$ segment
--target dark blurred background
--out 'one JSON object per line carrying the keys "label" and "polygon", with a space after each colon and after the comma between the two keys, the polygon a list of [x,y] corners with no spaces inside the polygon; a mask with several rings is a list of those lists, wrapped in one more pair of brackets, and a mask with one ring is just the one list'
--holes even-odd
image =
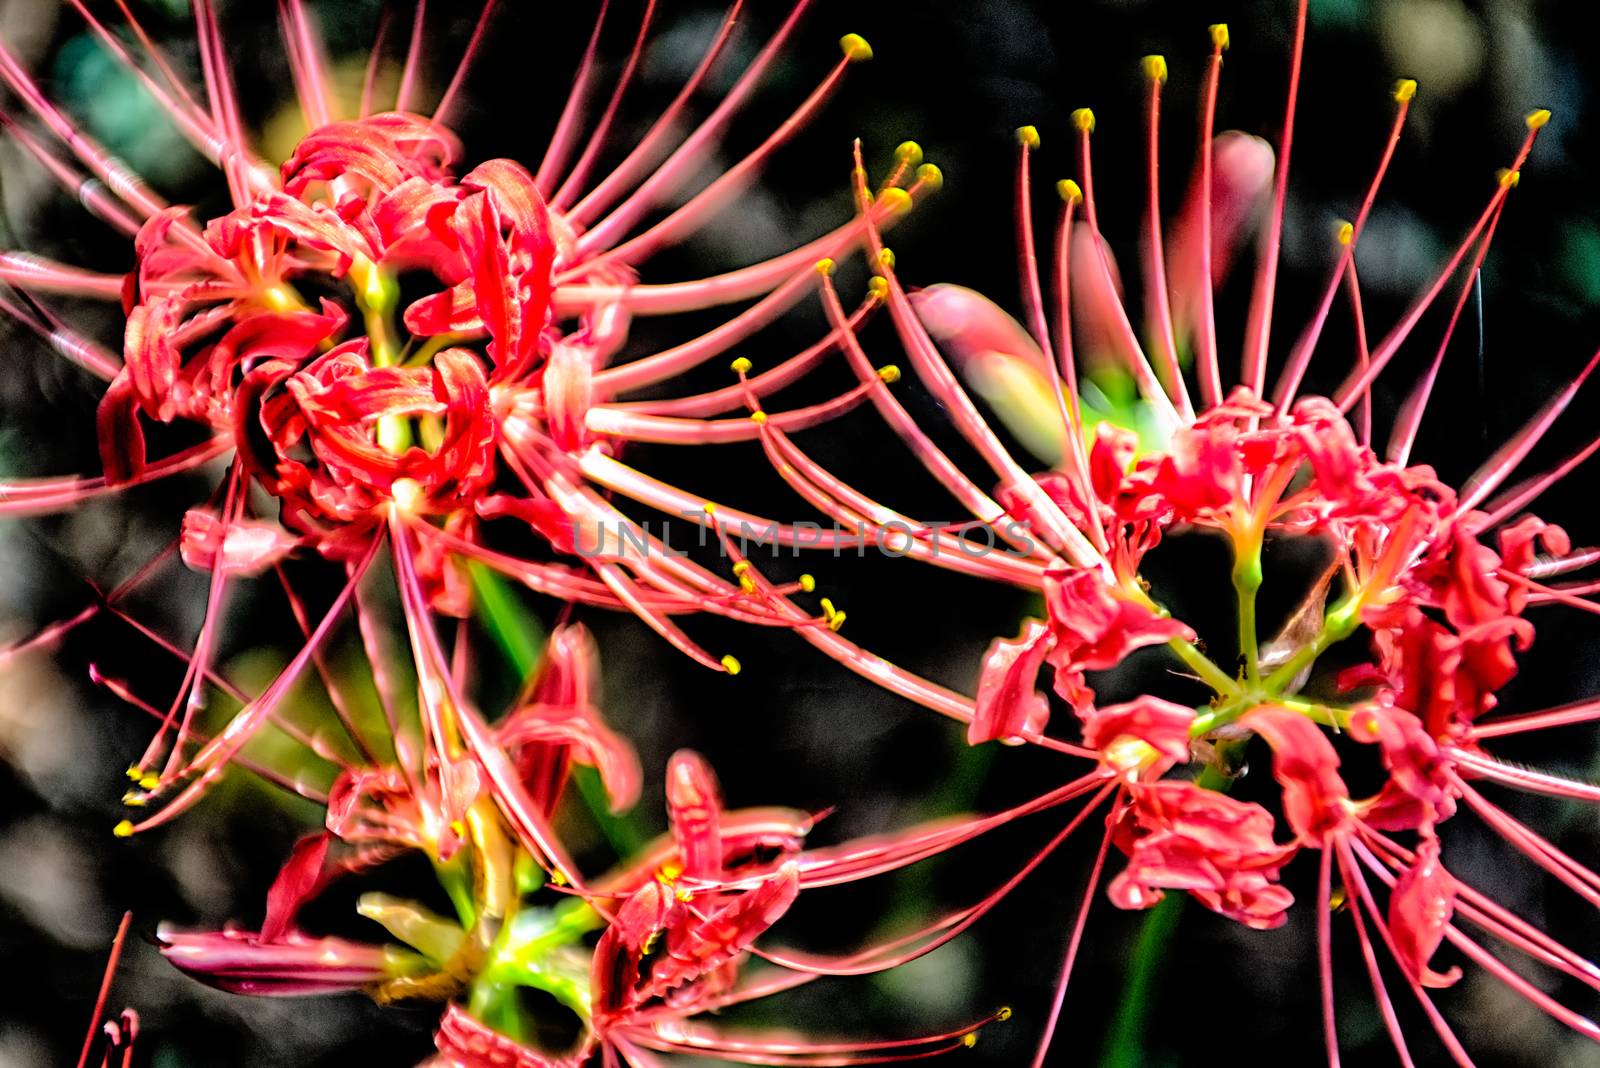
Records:
{"label": "dark blurred background", "polygon": [[[1457,483],[1577,368],[1600,339],[1600,133],[1590,121],[1598,50],[1581,5],[1529,0],[1314,0],[1292,173],[1273,359],[1281,361],[1327,277],[1333,221],[1353,214],[1387,132],[1395,77],[1420,81],[1412,118],[1358,256],[1373,335],[1395,321],[1482,208],[1535,106],[1553,110],[1485,265],[1481,332],[1469,308],[1414,455]],[[1133,287],[1143,204],[1142,55],[1168,56],[1163,201],[1175,212],[1187,183],[1209,22],[1232,25],[1217,126],[1278,138],[1294,4],[1115,0],[939,0],[876,6],[818,0],[789,51],[718,151],[728,164],[759,142],[833,62],[840,33],[866,35],[877,59],[850,72],[843,93],[701,237],[645,266],[645,281],[699,277],[772,255],[849,217],[850,139],[860,137],[875,175],[903,139],[918,139],[947,184],[892,236],[904,280],[971,284],[1017,311],[1012,190],[1016,125],[1038,125],[1040,200],[1055,208],[1045,179],[1075,175],[1069,112],[1094,106],[1100,217]],[[91,661],[164,706],[180,672],[129,627],[100,620],[53,649],[0,663],[0,1067],[69,1064],[81,1040],[112,931],[125,908],[146,936],[157,924],[258,923],[266,884],[315,811],[240,779],[170,828],[130,841],[113,839],[124,767],[143,749],[150,723],[88,681]],[[703,750],[720,772],[730,804],[838,808],[816,831],[822,843],[961,811],[1000,809],[1060,783],[1079,766],[1044,752],[966,748],[958,727],[861,682],[792,637],[691,621],[706,648],[737,653],[747,670],[735,680],[702,672],[629,618],[579,610],[601,640],[607,718],[638,745],[648,786],[632,822],[645,834],[664,830],[659,781],[668,754],[682,745]],[[878,979],[826,980],[742,1016],[838,1034],[915,1034],[1013,1005],[1013,1020],[986,1030],[969,1064],[1028,1063],[1098,834],[1090,828],[964,939]],[[1316,1063],[1321,1056],[1311,904],[1315,861],[1304,857],[1286,877],[1304,903],[1278,932],[1255,933],[1187,907],[1155,974],[1135,1064]],[[430,1051],[431,1011],[378,1009],[359,996],[283,1002],[229,997],[184,980],[139,939],[124,958],[110,1006],[134,1005],[145,1021],[138,1062],[155,1066],[413,1064]],[[849,636],[907,667],[971,693],[983,648],[1030,610],[1029,598],[902,561],[786,557],[769,565],[777,577],[808,571],[849,617]],[[53,518],[0,524],[0,638],[15,638],[75,611],[122,578],[164,545],[208,481],[175,481]],[[169,197],[210,215],[226,208],[223,185],[64,4],[16,0],[0,4],[0,33],[61,103]],[[591,5],[506,4],[497,15],[458,112],[468,164],[497,155],[537,162],[588,31]],[[805,897],[777,930],[777,941],[840,951],[970,902],[1013,872],[1060,824],[1060,814],[1039,817],[898,876]],[[93,384],[20,329],[1,323],[0,471],[9,476],[96,470]],[[0,143],[5,245],[118,272],[132,255],[7,141]],[[1474,970],[1438,999],[1481,1064],[1600,1065],[1594,1049]],[[1101,1063],[1144,916],[1120,911],[1096,902],[1051,1063]],[[1594,914],[1466,817],[1447,827],[1447,857],[1463,876],[1583,952],[1600,944]],[[818,458],[912,516],[956,520],[955,509],[867,410],[800,439]],[[269,160],[280,161],[300,132],[272,4],[222,5],[240,95]],[[779,516],[810,518],[750,447],[632,450],[629,461],[692,492]],[[1541,608],[1538,640],[1504,699],[1506,710],[1536,709],[1596,692],[1596,622],[1580,612]],[[721,14],[715,3],[667,2],[614,144],[621,155],[676,90]],[[1229,641],[1223,550],[1200,541],[1163,548],[1150,562],[1158,593],[1223,649]],[[293,643],[281,601],[244,586],[232,599],[222,658],[237,679],[259,681]],[[1392,1062],[1348,922],[1335,919],[1341,1036],[1350,1064]],[[313,3],[339,78],[357,87],[383,4]],[[1504,797],[1508,807],[1583,861],[1597,859],[1594,811],[1546,799]],[[166,633],[193,636],[202,579],[168,568],[134,605]],[[439,3],[429,13],[429,94],[449,81],[477,6]],[[1502,751],[1581,778],[1600,774],[1591,734],[1578,730]],[[1433,314],[1377,389],[1379,439],[1440,335]],[[191,25],[181,0],[138,0],[139,16],[198,85]],[[1594,467],[1537,506],[1584,545],[1595,539]],[[798,349],[826,327],[809,303],[743,350],[759,365]],[[1335,310],[1310,385],[1337,385],[1354,351],[1344,312]],[[721,320],[718,313],[639,323],[630,352],[643,354]],[[1595,432],[1592,390],[1534,456],[1552,463]],[[1441,1063],[1442,1050],[1392,971],[1389,978],[1418,1063]],[[1154,685],[1188,693],[1146,659],[1098,686],[1108,702]],[[1221,293],[1223,352],[1238,351],[1249,262]],[[754,8],[728,59],[746,61],[787,8],[773,1]],[[82,329],[115,344],[122,323],[112,309],[55,302]],[[611,72],[625,55],[635,4],[623,3],[601,49]],[[1293,553],[1282,551],[1266,612],[1281,611],[1296,595]],[[593,871],[610,857],[581,814],[565,823]],[[723,359],[669,388],[682,394],[726,384]],[[901,359],[883,322],[866,334],[879,363]],[[795,403],[845,385],[845,369],[832,365]],[[902,396],[935,426],[940,413],[907,377]],[[403,39],[412,6],[392,10],[391,49]],[[1559,983],[1549,988],[1583,1011],[1594,999]],[[528,598],[525,608],[549,624],[560,607]],[[1261,770],[1237,794],[1271,795]],[[863,273],[847,268],[841,285],[859,295]]]}

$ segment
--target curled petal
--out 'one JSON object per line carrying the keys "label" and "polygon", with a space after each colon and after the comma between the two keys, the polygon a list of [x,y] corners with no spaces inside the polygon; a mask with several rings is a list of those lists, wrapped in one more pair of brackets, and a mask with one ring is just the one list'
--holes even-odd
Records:
{"label": "curled petal", "polygon": [[723,853],[720,831],[722,804],[719,785],[708,763],[700,755],[688,750],[678,750],[670,759],[667,770],[666,799],[672,834],[678,846],[683,873],[690,878],[713,879],[722,873]]}
{"label": "curled petal", "polygon": [[186,565],[193,570],[201,572],[221,571],[241,575],[258,575],[298,547],[299,539],[275,523],[257,520],[236,520],[226,523],[216,513],[196,507],[185,513],[180,540],[180,553]]}
{"label": "curled petal", "polygon": [[1195,718],[1194,709],[1150,696],[1142,696],[1128,703],[1080,711],[1085,743],[1101,752],[1103,761],[1123,773],[1137,773],[1152,778],[1158,777],[1177,763],[1187,762],[1190,752],[1190,728]]}
{"label": "curled petal", "polygon": [[1429,961],[1440,945],[1453,913],[1456,893],[1455,881],[1442,866],[1438,840],[1429,834],[1419,843],[1413,864],[1400,874],[1390,900],[1389,925],[1393,933],[1397,958],[1409,976],[1426,987],[1440,988],[1452,985],[1462,976],[1461,968],[1453,967],[1446,973],[1435,972],[1429,966]]}
{"label": "curled petal", "polygon": [[969,726],[967,740],[974,745],[997,739],[1009,744],[1021,744],[1025,732],[1034,733],[1042,731],[1049,717],[1048,700],[1037,689],[1038,673],[1054,644],[1047,626],[1036,620],[1027,620],[1016,639],[995,639],[985,657],[976,695],[974,716]]}

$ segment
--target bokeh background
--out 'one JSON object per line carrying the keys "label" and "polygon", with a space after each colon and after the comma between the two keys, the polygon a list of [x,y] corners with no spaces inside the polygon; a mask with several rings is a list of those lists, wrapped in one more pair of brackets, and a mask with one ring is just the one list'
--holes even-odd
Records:
{"label": "bokeh background", "polygon": [[[1415,455],[1457,481],[1572,374],[1600,338],[1600,128],[1591,121],[1600,49],[1579,4],[1525,0],[1314,0],[1284,244],[1277,360],[1314,302],[1332,257],[1331,227],[1354,210],[1387,131],[1393,78],[1416,77],[1421,92],[1359,257],[1373,332],[1394,321],[1484,204],[1533,107],[1553,109],[1485,267],[1483,312],[1458,335]],[[1103,223],[1132,283],[1143,192],[1141,55],[1168,56],[1163,196],[1175,211],[1187,181],[1208,22],[1232,25],[1218,124],[1276,138],[1282,111],[1293,3],[1119,0],[937,0],[875,6],[820,0],[762,94],[740,115],[720,153],[730,163],[784,117],[834,59],[840,33],[865,34],[878,55],[701,238],[649,265],[646,279],[695,278],[779,252],[848,216],[851,138],[880,172],[901,140],[916,138],[947,182],[893,237],[902,276],[912,283],[964,282],[1016,309],[1012,129],[1033,122],[1044,136],[1037,177],[1073,176],[1070,110],[1097,109],[1096,174]],[[265,885],[316,812],[240,778],[170,829],[129,841],[113,839],[124,766],[142,749],[150,723],[88,680],[90,662],[163,705],[179,675],[173,662],[126,626],[99,620],[50,650],[0,663],[0,1066],[58,1065],[75,1057],[116,920],[133,908],[136,928],[259,921]],[[966,747],[956,727],[859,681],[792,637],[693,624],[708,649],[735,651],[747,668],[738,679],[707,675],[626,617],[579,611],[601,640],[607,718],[638,745],[648,788],[631,822],[641,835],[663,830],[659,774],[674,748],[695,746],[719,768],[730,803],[838,807],[816,832],[822,842],[1030,798],[1077,770],[1049,753]],[[1316,1063],[1321,1051],[1310,907],[1277,932],[1250,932],[1195,908],[1184,909],[1132,1017],[1125,991],[1143,918],[1098,902],[1095,906],[1051,1063]],[[1027,1063],[1097,835],[1063,849],[971,934],[914,965],[875,979],[823,981],[745,1016],[842,1034],[917,1033],[1012,1005],[1016,1017],[986,1031],[968,1064]],[[410,1064],[430,1051],[431,1011],[379,1009],[359,997],[274,1002],[222,995],[181,978],[141,938],[127,952],[110,1003],[135,1005],[145,1023],[137,1062],[169,1068],[205,1065]],[[772,562],[779,576],[806,570],[848,615],[851,637],[908,667],[971,692],[983,647],[1029,612],[1028,598],[899,561],[818,558]],[[76,611],[163,546],[204,483],[177,480],[55,518],[0,524],[0,638],[15,638]],[[223,185],[63,3],[0,2],[0,33],[63,104],[171,199],[212,215],[224,205]],[[538,160],[588,30],[591,5],[504,4],[468,82],[459,124],[470,162],[495,156]],[[786,943],[841,950],[966,903],[1006,878],[1060,823],[1048,814],[890,879],[806,897],[777,931]],[[93,385],[22,330],[0,322],[0,471],[9,476],[96,470]],[[3,245],[123,272],[132,254],[0,138]],[[1472,971],[1439,999],[1482,1065],[1594,1065],[1600,1054]],[[1464,875],[1584,952],[1600,944],[1594,914],[1464,818],[1447,829],[1447,854]],[[300,132],[272,4],[222,5],[240,95],[269,158],[282,159]],[[913,515],[955,519],[954,508],[866,411],[803,438],[818,457]],[[1548,607],[1505,708],[1535,709],[1600,691],[1593,617]],[[805,516],[753,448],[637,449],[633,461],[692,491],[785,516]],[[720,6],[667,2],[616,144],[625,150],[693,65]],[[1178,538],[1150,561],[1158,592],[1225,649],[1223,549]],[[234,678],[260,681],[292,646],[291,623],[270,589],[234,596],[223,656]],[[1341,1029],[1350,1064],[1393,1061],[1347,923],[1336,923]],[[342,76],[354,87],[385,6],[375,0],[312,4]],[[1506,805],[1582,860],[1600,854],[1592,808],[1509,796]],[[169,568],[135,603],[142,618],[171,635],[193,635],[203,580]],[[432,4],[426,66],[434,92],[448,80],[476,16],[475,4]],[[1539,505],[1584,545],[1597,539],[1593,467]],[[1585,778],[1599,773],[1592,733],[1580,730],[1507,752]],[[199,70],[181,0],[133,0],[180,70]],[[805,306],[745,350],[756,363],[797,350],[824,327],[819,308]],[[1439,335],[1433,315],[1377,391],[1382,429]],[[1099,682],[1107,701],[1149,688],[1186,692],[1153,661]],[[1536,454],[1551,461],[1595,432],[1593,390]],[[1342,377],[1353,349],[1337,311],[1312,376],[1325,389]],[[1270,560],[1267,615],[1285,610],[1303,577],[1287,549]],[[755,3],[730,58],[748,58],[788,5]],[[76,325],[114,343],[122,324],[104,308],[59,303]],[[1444,1059],[1408,996],[1396,991],[1419,1064]],[[643,321],[630,351],[649,352],[698,324]],[[1223,351],[1238,350],[1243,286],[1223,289]],[[623,3],[601,50],[614,71],[626,49],[634,4]],[[591,869],[608,863],[607,848],[580,814],[567,822]],[[328,929],[352,930],[347,897],[315,915]],[[940,414],[908,377],[899,388],[934,425]],[[867,332],[881,363],[898,357],[881,322]],[[673,391],[725,384],[722,360]],[[1308,898],[1315,862],[1301,861],[1287,883]],[[560,606],[527,599],[529,626],[552,621]],[[800,401],[847,381],[837,366]],[[1270,794],[1259,770],[1239,796]],[[1580,1008],[1594,1006],[1575,989],[1551,988]],[[411,15],[398,3],[390,40]]]}

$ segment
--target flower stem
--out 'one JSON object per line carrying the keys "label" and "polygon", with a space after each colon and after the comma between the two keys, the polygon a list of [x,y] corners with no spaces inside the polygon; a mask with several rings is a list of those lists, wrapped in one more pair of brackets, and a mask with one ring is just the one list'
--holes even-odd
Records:
{"label": "flower stem", "polygon": [[[1145,1045],[1163,955],[1180,919],[1188,897],[1185,893],[1169,891],[1144,919],[1131,954],[1127,980],[1101,1062],[1103,1068],[1140,1068],[1150,1062]],[[1227,793],[1234,780],[1214,766],[1207,766],[1197,781],[1201,787]]]}
{"label": "flower stem", "polygon": [[1234,541],[1235,562],[1232,571],[1232,580],[1236,592],[1238,611],[1239,648],[1247,682],[1253,687],[1260,682],[1260,658],[1256,614],[1257,595],[1262,583],[1262,530],[1252,525]]}

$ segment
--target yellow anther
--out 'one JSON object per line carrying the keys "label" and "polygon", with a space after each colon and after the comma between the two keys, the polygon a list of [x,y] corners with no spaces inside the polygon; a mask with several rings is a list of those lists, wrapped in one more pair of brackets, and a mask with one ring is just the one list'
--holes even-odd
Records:
{"label": "yellow anther", "polygon": [[130,765],[126,770],[126,776],[131,781],[136,782],[144,776],[144,770],[137,765]]}
{"label": "yellow anther", "polygon": [[550,874],[550,881],[552,885],[559,886],[563,886],[567,885],[568,881],[564,873],[559,870],[552,870]]}
{"label": "yellow anther", "polygon": [[1086,107],[1074,110],[1071,115],[1071,120],[1076,129],[1086,133],[1092,133],[1095,128],[1095,117],[1092,109]]}
{"label": "yellow anther", "polygon": [[841,629],[847,617],[846,613],[836,609],[829,598],[822,598],[819,602],[825,622],[830,630],[836,632]]}
{"label": "yellow anther", "polygon": [[1329,911],[1336,911],[1344,907],[1346,899],[1346,895],[1343,888],[1335,888],[1331,890],[1329,897]]}
{"label": "yellow anther", "polygon": [[1032,125],[1025,125],[1018,128],[1015,132],[1016,138],[1020,144],[1030,149],[1037,149],[1040,144],[1040,138],[1036,127]]}
{"label": "yellow anther", "polygon": [[831,619],[836,613],[835,607],[829,598],[825,597],[820,599],[819,604],[825,619]]}
{"label": "yellow anther", "polygon": [[896,159],[908,166],[915,167],[923,161],[923,150],[917,142],[909,140],[900,144],[895,151]]}
{"label": "yellow anther", "polygon": [[764,424],[767,420],[767,413],[761,410],[755,410],[749,417],[751,421],[759,425]]}
{"label": "yellow anther", "polygon": [[1413,99],[1417,89],[1417,82],[1412,79],[1401,79],[1396,82],[1393,94],[1395,101],[1403,103]]}
{"label": "yellow anther", "polygon": [[693,898],[693,893],[689,890],[685,888],[679,888],[674,895],[678,901],[685,903],[690,902]]}
{"label": "yellow anther", "polygon": [[1168,76],[1167,64],[1163,55],[1149,55],[1142,58],[1141,65],[1146,77],[1157,83],[1165,83]]}
{"label": "yellow anther", "polygon": [[716,513],[716,505],[711,502],[705,502],[702,507],[703,512],[708,516],[714,516]]}
{"label": "yellow anther", "polygon": [[754,595],[757,590],[756,584],[753,578],[748,575],[740,577],[739,582],[741,592],[747,595]]}
{"label": "yellow anther", "polygon": [[915,171],[918,181],[934,190],[940,189],[943,184],[942,170],[936,165],[931,163],[924,163]]}
{"label": "yellow anther", "polygon": [[873,51],[869,43],[860,35],[852,33],[844,36],[840,39],[840,47],[845,57],[852,62],[864,62],[873,58]]}
{"label": "yellow anther", "polygon": [[890,214],[898,215],[908,211],[913,207],[912,198],[907,191],[898,187],[891,187],[879,193],[878,200]]}
{"label": "yellow anther", "polygon": [[130,820],[124,819],[116,824],[113,829],[113,835],[120,838],[132,837],[135,828]]}
{"label": "yellow anther", "polygon": [[814,269],[820,275],[829,276],[834,273],[836,266],[835,262],[832,258],[824,257],[816,262]]}
{"label": "yellow anther", "polygon": [[1529,113],[1525,118],[1526,127],[1530,130],[1536,130],[1541,128],[1547,124],[1551,117],[1551,112],[1546,109],[1538,109]]}
{"label": "yellow anther", "polygon": [[158,775],[154,773],[149,773],[142,776],[139,781],[140,788],[148,791],[156,789],[160,784],[160,779]]}
{"label": "yellow anther", "polygon": [[881,300],[887,298],[889,291],[889,283],[883,276],[875,275],[868,281],[868,289],[871,296],[876,299]]}
{"label": "yellow anther", "polygon": [[669,883],[676,880],[682,874],[684,869],[681,865],[674,862],[664,863],[658,873],[658,878]]}
{"label": "yellow anther", "polygon": [[125,793],[122,798],[122,802],[125,806],[132,807],[143,807],[148,804],[148,796],[137,791],[131,790]]}
{"label": "yellow anther", "polygon": [[751,370],[753,365],[749,359],[745,357],[739,357],[732,361],[729,368],[736,374],[746,374]]}
{"label": "yellow anther", "polygon": [[847,613],[840,611],[834,614],[827,624],[831,632],[838,632],[847,620]]}
{"label": "yellow anther", "polygon": [[893,384],[899,380],[901,376],[901,372],[897,365],[890,364],[879,368],[877,372],[880,379],[886,384]]}
{"label": "yellow anther", "polygon": [[733,565],[732,572],[735,576],[742,576],[750,570],[752,565],[748,560],[742,560],[737,562]]}
{"label": "yellow anther", "polygon": [[878,263],[886,269],[893,270],[895,266],[896,262],[894,254],[891,248],[885,246],[879,250],[877,257]]}
{"label": "yellow anther", "polygon": [[805,573],[799,576],[798,585],[803,592],[810,593],[815,590],[816,584],[814,577],[810,573]]}
{"label": "yellow anther", "polygon": [[961,1037],[961,1042],[964,1047],[970,1048],[975,1047],[978,1039],[978,1032],[969,1032]]}
{"label": "yellow anther", "polygon": [[1342,221],[1339,226],[1336,232],[1337,240],[1340,245],[1348,245],[1352,242],[1354,234],[1354,228],[1352,223],[1347,221]]}
{"label": "yellow anther", "polygon": [[1210,38],[1215,48],[1225,51],[1230,47],[1229,27],[1224,23],[1218,23],[1208,27]]}
{"label": "yellow anther", "polygon": [[1516,187],[1520,181],[1520,170],[1515,170],[1501,169],[1497,176],[1499,184],[1503,187],[1508,189]]}
{"label": "yellow anther", "polygon": [[1076,204],[1082,201],[1083,195],[1081,188],[1075,180],[1069,179],[1064,179],[1056,182],[1056,189],[1062,200],[1070,204]]}
{"label": "yellow anther", "polygon": [[742,666],[739,660],[731,655],[726,655],[721,658],[721,663],[727,673],[731,676],[737,675],[742,671]]}
{"label": "yellow anther", "polygon": [[1005,1022],[1012,1018],[1014,1014],[1013,1009],[1009,1006],[1002,1006],[995,1014],[995,1020],[998,1022]]}

